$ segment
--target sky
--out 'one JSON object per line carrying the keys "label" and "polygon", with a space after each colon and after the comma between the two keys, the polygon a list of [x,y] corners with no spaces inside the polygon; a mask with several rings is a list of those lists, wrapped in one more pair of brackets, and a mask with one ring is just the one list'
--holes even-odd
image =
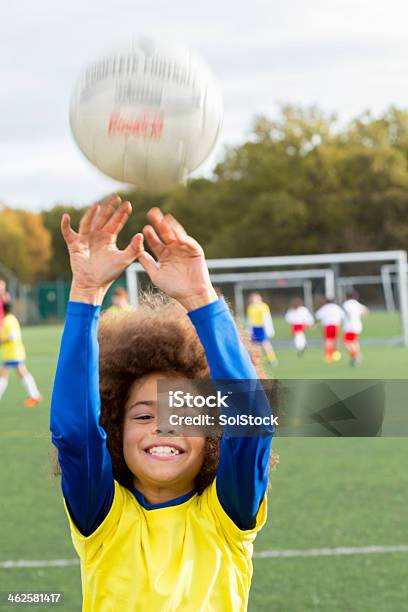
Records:
{"label": "sky", "polygon": [[86,66],[108,50],[126,46],[140,34],[171,39],[190,46],[200,53],[210,66],[220,86],[224,102],[223,129],[216,150],[199,173],[209,174],[226,147],[237,144],[248,136],[254,116],[261,113],[275,116],[280,104],[315,105],[328,112],[336,112],[343,121],[370,109],[376,115],[392,104],[407,109],[408,45],[408,3],[404,0],[259,0],[209,0],[200,2],[157,0],[59,0],[16,0],[12,2],[2,2],[0,10],[0,203],[37,211],[60,203],[84,205],[123,186],[104,176],[85,159],[75,144],[70,132],[68,114],[70,96],[76,80]]}

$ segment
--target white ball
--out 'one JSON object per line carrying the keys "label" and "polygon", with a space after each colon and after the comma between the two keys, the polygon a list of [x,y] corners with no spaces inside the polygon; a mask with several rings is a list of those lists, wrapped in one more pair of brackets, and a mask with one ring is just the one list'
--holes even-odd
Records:
{"label": "white ball", "polygon": [[111,53],[90,65],[81,76],[73,92],[70,109],[70,124],[75,139],[82,152],[96,167],[109,176],[119,181],[132,184],[149,191],[164,191],[185,180],[189,174],[204,162],[216,143],[222,121],[222,100],[218,89],[207,66],[200,57],[188,49],[157,42],[149,39],[141,39],[128,48]]}

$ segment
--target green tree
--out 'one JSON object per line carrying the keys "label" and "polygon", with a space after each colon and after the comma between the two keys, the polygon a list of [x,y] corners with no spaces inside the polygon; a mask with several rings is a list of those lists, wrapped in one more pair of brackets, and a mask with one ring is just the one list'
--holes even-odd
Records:
{"label": "green tree", "polygon": [[[164,195],[154,196],[134,190],[123,191],[120,195],[133,203],[133,213],[118,242],[123,247],[146,222],[146,211],[153,206],[159,206],[175,215],[202,244],[208,258],[323,252],[408,248],[408,112],[392,107],[377,118],[366,112],[345,124],[315,107],[309,109],[285,104],[276,118],[256,116],[248,141],[228,149],[210,179],[194,179]],[[59,228],[62,212],[67,209],[76,224],[82,210],[65,207],[57,207],[43,214],[44,223],[52,235],[53,257],[51,268],[52,276],[69,276],[68,259]]]}

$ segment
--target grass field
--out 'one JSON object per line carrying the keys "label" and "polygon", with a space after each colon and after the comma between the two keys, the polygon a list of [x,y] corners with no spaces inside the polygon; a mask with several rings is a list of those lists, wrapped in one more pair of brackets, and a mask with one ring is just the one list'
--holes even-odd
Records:
{"label": "grass field", "polygon": [[[408,545],[408,477],[407,462],[408,440],[404,438],[355,439],[351,438],[276,438],[273,449],[280,455],[280,463],[272,476],[268,523],[256,541],[256,552],[328,548]],[[0,405],[0,544],[0,591],[37,590],[65,591],[65,601],[61,609],[71,612],[79,612],[81,605],[79,566],[73,565],[68,567],[4,568],[4,561],[71,559],[75,558],[62,505],[58,481],[51,476],[52,454],[48,430],[50,395],[61,329],[53,326],[24,329],[24,337],[29,353],[28,365],[36,377],[46,400],[41,406],[30,410],[23,407],[24,392],[14,377]],[[255,558],[250,610],[270,612],[306,612],[310,610],[348,612],[401,612],[408,609],[408,552],[280,558]],[[365,359],[360,369],[350,369],[345,358],[338,364],[328,366],[323,363],[321,350],[312,348],[301,361],[289,348],[279,350],[280,366],[273,372],[277,377],[321,378],[325,377],[408,378],[408,349],[374,346],[365,348]],[[395,326],[395,321],[372,315],[372,327],[387,336]],[[0,610],[16,609],[10,606],[0,606]],[[31,605],[30,610],[43,609]]]}

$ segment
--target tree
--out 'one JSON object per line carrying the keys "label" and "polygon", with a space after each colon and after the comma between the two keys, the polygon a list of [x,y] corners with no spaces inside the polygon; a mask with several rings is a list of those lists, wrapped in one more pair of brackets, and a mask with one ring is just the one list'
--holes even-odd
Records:
{"label": "tree", "polygon": [[16,274],[21,281],[29,281],[29,257],[24,242],[24,235],[21,227],[15,224],[11,216],[2,211],[0,214],[0,262]]}
{"label": "tree", "polygon": [[7,208],[0,213],[0,217],[3,221],[2,236],[3,247],[1,251],[2,260],[8,258],[15,249],[15,261],[10,263],[4,262],[9,268],[13,270],[21,281],[28,282],[32,282],[41,278],[46,274],[49,260],[51,256],[51,236],[44,226],[40,215],[22,210],[15,210]]}
{"label": "tree", "polygon": [[250,257],[276,255],[307,252],[313,248],[314,244],[310,242],[310,236],[305,235],[299,229],[307,225],[309,213],[304,202],[297,200],[286,192],[268,193],[260,194],[253,200],[240,220],[231,227],[226,224],[220,231],[215,234],[211,245],[214,255],[218,257]]}
{"label": "tree", "polygon": [[[210,179],[194,179],[166,194],[155,196],[132,190],[119,194],[133,203],[133,213],[120,238],[121,248],[146,224],[146,211],[153,206],[159,206],[175,215],[192,235],[203,245],[208,258],[264,255],[408,248],[408,112],[392,107],[379,117],[365,113],[346,124],[340,124],[335,116],[326,114],[315,107],[307,108],[285,105],[277,117],[256,117],[249,137],[246,142],[228,149]],[[43,214],[44,223],[52,234],[54,255],[51,268],[53,276],[69,276],[69,267],[67,253],[60,235],[59,225],[62,212],[68,210],[76,224],[83,211],[73,208],[57,207]]]}

